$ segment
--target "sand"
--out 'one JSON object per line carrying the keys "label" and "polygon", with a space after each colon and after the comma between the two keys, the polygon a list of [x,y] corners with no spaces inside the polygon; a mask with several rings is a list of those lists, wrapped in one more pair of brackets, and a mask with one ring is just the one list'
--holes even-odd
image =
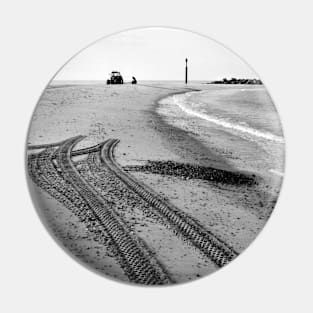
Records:
{"label": "sand", "polygon": [[[253,186],[239,186],[192,179],[188,180],[177,177],[140,172],[132,172],[133,175],[181,209],[196,218],[199,222],[240,253],[251,243],[269,218],[278,195],[281,179],[274,179],[262,171],[262,160],[255,159],[255,168],[251,168],[251,159],[248,163],[250,167],[245,166],[245,157],[250,154],[240,152],[255,147],[210,125],[211,138],[203,140],[190,129],[182,130],[168,123],[158,112],[158,100],[171,94],[188,91],[192,88],[198,89],[209,88],[202,84],[188,84],[188,89],[182,84],[155,83],[142,85],[72,85],[68,86],[54,85],[47,88],[39,102],[29,131],[28,144],[35,145],[56,142],[78,135],[88,136],[79,144],[79,148],[99,143],[109,138],[119,138],[120,142],[116,149],[115,156],[118,163],[123,166],[144,165],[148,160],[161,161],[172,161],[208,166],[229,171],[239,171],[250,174],[257,174],[258,184]],[[53,229],[57,229],[56,236],[76,256],[81,258],[81,253],[85,253],[82,262],[89,264],[99,272],[127,281],[118,265],[104,248],[100,248],[97,242],[92,236],[87,234],[84,225],[79,221],[55,200],[43,192],[38,191],[38,205],[42,205],[43,218]],[[138,233],[153,249],[176,282],[188,281],[212,272],[217,269],[213,264],[204,260],[193,248],[182,242],[179,249],[176,237],[161,225],[155,231],[148,220],[138,212],[137,219],[150,225],[142,228]],[[195,127],[208,127],[201,121],[194,119]],[[65,240],[67,233],[72,233],[71,240]],[[234,167],[233,159],[236,158],[236,165],[241,164],[238,168]],[[161,239],[164,232],[166,240]],[[94,254],[99,257],[94,261]]]}

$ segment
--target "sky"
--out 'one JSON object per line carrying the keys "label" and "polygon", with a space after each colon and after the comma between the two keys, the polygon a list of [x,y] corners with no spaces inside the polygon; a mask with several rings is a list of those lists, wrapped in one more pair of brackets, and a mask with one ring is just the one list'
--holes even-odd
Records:
{"label": "sky", "polygon": [[107,80],[111,71],[120,71],[126,81],[130,81],[133,75],[138,80],[184,80],[185,70],[185,58],[188,58],[188,72],[189,80],[202,80],[207,81],[233,77],[240,78],[258,78],[257,74],[235,54],[221,45],[210,39],[194,33],[181,30],[165,28],[142,28],[122,32],[102,39],[89,46],[69,61],[58,73],[54,79],[59,80]]}

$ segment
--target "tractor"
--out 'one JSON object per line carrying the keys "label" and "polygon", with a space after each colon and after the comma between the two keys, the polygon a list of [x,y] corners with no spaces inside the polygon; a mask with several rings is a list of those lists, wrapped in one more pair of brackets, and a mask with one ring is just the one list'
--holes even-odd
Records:
{"label": "tractor", "polygon": [[107,84],[123,84],[123,78],[121,74],[119,73],[121,72],[113,71],[112,71],[110,75],[110,79],[107,80]]}

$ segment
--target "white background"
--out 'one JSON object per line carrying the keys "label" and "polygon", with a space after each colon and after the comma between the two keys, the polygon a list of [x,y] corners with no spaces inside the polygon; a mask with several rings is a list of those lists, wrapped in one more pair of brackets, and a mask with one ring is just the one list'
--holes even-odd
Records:
{"label": "white background", "polygon": [[[0,238],[1,242],[0,305],[1,312],[167,312],[289,312],[312,312],[312,238],[313,209],[311,196],[313,192],[312,174],[312,88],[312,14],[311,1],[227,1],[129,0],[125,1],[31,0],[26,1],[9,0],[1,2],[0,15],[1,48],[0,53],[1,123],[1,215]],[[152,25],[164,25],[181,27],[205,34],[225,44],[241,56],[255,69],[267,86],[280,112],[287,141],[287,170],[282,193],[275,211],[264,231],[246,252],[230,265],[219,272],[198,281],[181,286],[164,288],[141,288],[120,284],[100,277],[82,267],[62,251],[50,237],[38,219],[28,194],[24,171],[24,146],[28,123],[35,105],[46,84],[63,63],[84,46],[104,35],[127,28]]]}

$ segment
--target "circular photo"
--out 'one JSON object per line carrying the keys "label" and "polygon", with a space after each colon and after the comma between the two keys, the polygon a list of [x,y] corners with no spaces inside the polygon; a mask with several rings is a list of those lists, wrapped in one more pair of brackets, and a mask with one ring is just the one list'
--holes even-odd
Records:
{"label": "circular photo", "polygon": [[128,30],[106,37],[89,46],[70,59],[53,78],[44,91],[35,109],[28,132],[26,154],[28,184],[36,208],[44,225],[64,250],[89,269],[118,281],[141,285],[171,285],[191,281],[215,272],[237,258],[253,241],[267,222],[277,201],[282,182],[284,169],[284,140],[280,119],[270,96],[257,74],[241,59],[225,47],[206,37],[185,30],[157,27]]}

